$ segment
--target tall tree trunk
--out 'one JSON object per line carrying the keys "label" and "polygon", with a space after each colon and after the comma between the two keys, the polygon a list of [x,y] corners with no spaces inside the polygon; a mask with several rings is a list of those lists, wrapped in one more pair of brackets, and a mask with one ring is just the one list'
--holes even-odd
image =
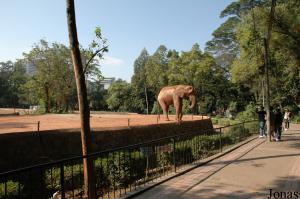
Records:
{"label": "tall tree trunk", "polygon": [[266,94],[266,99],[267,117],[267,133],[269,137],[269,141],[271,141],[271,134],[270,123],[271,125],[270,116],[270,101],[269,82],[269,73],[268,71],[270,66],[269,53],[269,45],[271,37],[272,29],[272,25],[274,18],[275,8],[276,4],[276,0],[272,0],[271,8],[269,18],[268,24],[267,35],[265,39],[264,38],[265,57],[265,68],[266,80],[265,84]]}
{"label": "tall tree trunk", "polygon": [[45,112],[48,113],[50,112],[50,99],[49,92],[49,88],[48,84],[45,84],[44,88],[45,96]]}
{"label": "tall tree trunk", "polygon": [[[68,27],[70,47],[75,76],[79,108],[81,123],[81,130],[82,152],[83,156],[87,155],[87,154],[91,153],[92,142],[91,138],[90,127],[90,114],[87,97],[87,93],[85,81],[85,76],[83,72],[83,67],[80,53],[78,40],[77,36],[77,32],[75,16],[74,0],[66,0],[66,6]],[[95,196],[94,171],[94,167],[92,159],[83,158],[83,163],[84,185],[85,197],[92,199],[96,198]]]}
{"label": "tall tree trunk", "polygon": [[145,96],[146,106],[147,116],[149,113],[149,102],[148,101],[147,88],[145,83],[144,88]]}

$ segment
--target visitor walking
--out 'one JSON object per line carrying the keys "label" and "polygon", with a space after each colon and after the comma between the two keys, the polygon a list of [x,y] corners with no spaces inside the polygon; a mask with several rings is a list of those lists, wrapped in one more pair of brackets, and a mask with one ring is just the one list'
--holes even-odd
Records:
{"label": "visitor walking", "polygon": [[281,140],[281,138],[282,125],[283,119],[283,114],[281,112],[280,108],[277,108],[274,114],[275,124],[275,131],[276,139],[274,140],[279,141]]}
{"label": "visitor walking", "polygon": [[291,111],[290,113],[289,109],[286,108],[285,110],[284,117],[284,125],[285,123],[284,128],[285,131],[289,129],[289,125],[291,117]]}
{"label": "visitor walking", "polygon": [[259,126],[259,138],[266,137],[265,132],[265,125],[266,121],[265,117],[266,115],[266,111],[265,111],[263,106],[261,106],[257,112],[258,116]]}

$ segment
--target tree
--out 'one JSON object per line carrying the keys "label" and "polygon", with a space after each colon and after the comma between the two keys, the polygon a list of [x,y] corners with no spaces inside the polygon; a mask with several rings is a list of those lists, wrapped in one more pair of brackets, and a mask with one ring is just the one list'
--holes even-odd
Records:
{"label": "tree", "polygon": [[74,98],[73,91],[75,90],[74,83],[74,79],[73,70],[71,64],[69,49],[62,44],[57,43],[53,43],[49,45],[47,41],[41,39],[39,43],[34,45],[33,49],[28,53],[24,53],[25,58],[20,64],[26,65],[30,65],[34,69],[31,74],[31,76],[24,86],[24,90],[30,97],[36,96],[34,101],[32,103],[43,105],[45,108],[45,112],[47,113],[55,110],[59,112],[68,111],[70,107],[70,103],[74,102]]}
{"label": "tree", "polygon": [[13,63],[10,61],[6,62],[1,62],[0,65],[0,91],[1,89],[0,98],[0,105],[3,106],[9,106],[13,105],[11,97],[11,85],[9,81],[8,81],[12,75],[13,69]]}
{"label": "tree", "polygon": [[185,77],[183,76],[182,59],[179,53],[175,50],[169,50],[168,55],[168,72],[167,70],[168,76],[168,84],[171,85],[183,84],[184,81],[185,83]]}
{"label": "tree", "polygon": [[10,85],[11,94],[10,96],[12,97],[13,107],[18,107],[26,105],[26,101],[23,100],[23,97],[24,93],[22,87],[28,80],[29,77],[28,76],[26,73],[26,72],[25,68],[23,64],[23,60],[17,60],[14,64],[11,76],[10,76],[9,80],[11,87]]}
{"label": "tree", "polygon": [[[96,76],[95,75],[97,76],[100,71],[95,68],[95,67],[99,65],[99,60],[103,59],[103,54],[108,51],[107,39],[102,37],[102,32],[100,27],[96,27],[94,33],[95,33],[95,37],[89,46],[88,49],[83,49],[84,67],[84,73]],[[98,60],[94,59],[98,56]]]}
{"label": "tree", "polygon": [[237,25],[240,21],[241,20],[237,17],[230,17],[218,28],[212,33],[213,37],[212,41],[207,41],[205,50],[213,55],[216,59],[217,64],[228,70],[229,67],[237,56],[239,52],[239,46],[238,42],[236,38],[236,29]]}
{"label": "tree", "polygon": [[[270,76],[270,96],[272,96],[270,103],[274,106],[285,106],[289,104],[297,104],[297,96],[300,96],[299,83],[299,65],[297,59],[297,54],[300,50],[296,39],[300,37],[300,31],[296,28],[299,24],[296,13],[299,13],[299,1],[278,1],[276,8],[276,15],[273,21],[273,26],[272,37],[269,43],[269,59],[271,67],[269,68]],[[231,72],[233,81],[239,84],[242,84],[251,88],[251,92],[255,94],[257,101],[262,89],[261,82],[263,78],[264,70],[263,72],[264,58],[263,38],[266,34],[268,25],[268,18],[270,10],[270,3],[257,7],[253,8],[253,12],[244,13],[241,18],[241,22],[237,28],[237,38],[240,45],[240,57],[235,60],[232,66]],[[255,19],[255,32],[253,27],[254,21]],[[255,17],[252,16],[254,12]]]}
{"label": "tree", "polygon": [[158,47],[158,48],[152,56],[147,60],[146,65],[146,80],[154,93],[158,93],[160,89],[164,86],[168,84],[168,81],[166,72],[168,68],[167,48],[163,45],[162,45]]}
{"label": "tree", "polygon": [[137,110],[139,110],[144,107],[144,100],[140,98],[139,99],[133,91],[133,87],[130,84],[123,80],[119,79],[111,85],[108,90],[108,97],[107,101],[108,107],[111,110],[116,111],[120,111],[125,112],[123,111],[137,112]]}
{"label": "tree", "polygon": [[25,58],[28,60],[31,65],[32,65],[36,68],[36,72],[32,82],[36,88],[35,92],[39,92],[39,97],[43,98],[43,103],[45,107],[45,112],[49,114],[51,107],[51,97],[53,93],[52,87],[53,73],[54,69],[51,62],[53,59],[50,58],[50,48],[48,44],[49,43],[44,40],[40,40],[39,44],[35,44],[33,49],[27,54],[24,53]]}
{"label": "tree", "polygon": [[11,61],[3,62],[0,63],[0,91],[1,89],[0,96],[0,106],[3,107],[18,107],[24,105],[24,102],[22,102],[22,87],[25,83],[26,82],[28,77],[25,73],[25,69],[21,63],[21,61],[20,60],[15,63]]}
{"label": "tree", "polygon": [[147,93],[149,105],[148,109],[151,110],[158,94],[159,90],[164,86],[168,85],[167,71],[168,69],[168,62],[167,53],[168,53],[167,49],[164,45],[160,45],[153,55],[149,57],[145,65],[145,70],[147,86]]}
{"label": "tree", "polygon": [[97,81],[87,81],[87,88],[88,96],[89,106],[91,110],[107,110],[107,101],[106,103],[107,97],[107,90],[103,89],[102,85]]}
{"label": "tree", "polygon": [[[137,98],[144,99],[145,99],[145,101],[146,113],[149,114],[149,108],[148,93],[146,77],[146,64],[149,58],[149,55],[146,49],[144,48],[141,52],[139,56],[135,61],[134,64],[134,73],[131,79],[131,83],[133,88],[133,92],[136,94]],[[142,110],[137,111],[139,112],[144,112],[144,108],[145,109],[143,106]]]}
{"label": "tree", "polygon": [[[87,92],[85,82],[85,78],[83,66],[80,53],[79,44],[77,36],[77,32],[75,14],[75,9],[74,0],[66,0],[66,7],[68,27],[70,47],[72,59],[75,75],[76,84],[78,99],[79,108],[81,124],[81,130],[82,152],[83,156],[85,156],[92,152],[92,139],[90,129],[90,114],[87,96]],[[94,173],[94,167],[92,159],[88,158],[84,158],[83,161],[84,186],[85,196],[92,199],[96,198],[95,193],[95,189],[94,182],[95,184],[94,176],[93,171]]]}

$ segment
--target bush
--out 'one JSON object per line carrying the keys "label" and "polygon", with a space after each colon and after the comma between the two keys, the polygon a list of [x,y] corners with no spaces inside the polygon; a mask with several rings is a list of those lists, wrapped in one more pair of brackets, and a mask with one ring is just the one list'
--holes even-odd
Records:
{"label": "bush", "polygon": [[[19,184],[20,183],[9,180],[6,185],[7,186],[6,191],[7,191],[7,195],[5,197],[4,193],[5,191],[4,187],[4,183],[0,183],[0,198],[5,198],[9,199],[18,198],[18,189]],[[20,191],[23,191],[24,187],[21,183],[20,187]]]}
{"label": "bush", "polygon": [[151,113],[152,114],[156,114],[160,113],[161,115],[162,111],[160,107],[157,102],[154,102],[153,107]]}
{"label": "bush", "polygon": [[300,123],[300,117],[297,115],[292,115],[291,121],[294,123]]}
{"label": "bush", "polygon": [[230,129],[228,133],[227,133],[230,137],[231,138],[233,143],[235,143],[241,140],[241,138],[245,136],[244,133],[247,131],[241,126],[240,125],[236,126],[230,127]]}
{"label": "bush", "polygon": [[227,126],[231,124],[230,119],[228,118],[221,118],[218,120],[218,124],[222,126]]}
{"label": "bush", "polygon": [[146,158],[144,157],[129,157],[132,156],[128,153],[122,152],[120,152],[118,156],[120,156],[118,158],[110,159],[108,163],[109,165],[107,172],[108,176],[109,181],[110,179],[110,184],[114,184],[115,186],[122,187],[126,187],[130,184],[137,180],[143,178],[141,177],[145,176]]}
{"label": "bush", "polygon": [[232,102],[234,101],[230,102],[229,107],[226,112],[226,116],[231,119],[234,119],[236,116],[238,109],[237,102]]}
{"label": "bush", "polygon": [[192,139],[191,142],[197,144],[192,145],[191,150],[192,155],[194,160],[202,159],[214,154],[219,150],[220,144],[219,139],[219,135],[215,135],[217,134],[213,135],[207,135],[197,136]]}
{"label": "bush", "polygon": [[[184,146],[186,145],[183,143],[187,141],[179,141],[181,142],[177,142],[175,152],[175,157],[176,165],[178,166],[183,165],[187,163],[186,159],[188,159],[185,157],[193,157],[192,152],[192,148],[188,146]],[[171,157],[173,157],[173,152],[174,154],[173,150],[170,154]],[[174,164],[174,162],[172,159],[172,164]],[[194,161],[192,160],[192,158],[190,162]]]}
{"label": "bush", "polygon": [[218,118],[214,117],[215,118],[211,118],[212,124],[214,125],[218,124],[219,120],[218,122]]}
{"label": "bush", "polygon": [[246,106],[245,111],[238,113],[236,118],[238,119],[236,120],[242,121],[240,122],[255,120],[257,115],[256,110],[255,104],[252,102]]}

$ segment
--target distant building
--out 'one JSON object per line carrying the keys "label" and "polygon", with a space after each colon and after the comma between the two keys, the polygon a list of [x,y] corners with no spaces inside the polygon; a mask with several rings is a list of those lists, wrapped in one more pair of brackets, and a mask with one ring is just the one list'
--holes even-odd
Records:
{"label": "distant building", "polygon": [[115,83],[115,78],[104,78],[104,79],[100,81],[101,87],[102,89],[107,90],[114,81]]}
{"label": "distant building", "polygon": [[35,73],[36,69],[36,67],[32,64],[34,63],[27,62],[25,66],[26,72],[26,74],[31,76]]}

